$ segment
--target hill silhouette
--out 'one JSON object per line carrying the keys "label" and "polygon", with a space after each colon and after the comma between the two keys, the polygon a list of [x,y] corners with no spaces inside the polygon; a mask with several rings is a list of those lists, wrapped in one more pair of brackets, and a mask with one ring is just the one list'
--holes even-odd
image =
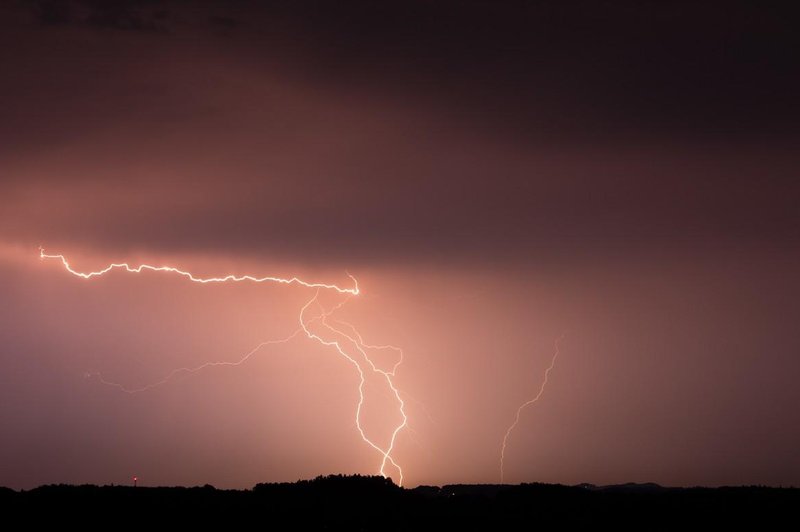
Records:
{"label": "hill silhouette", "polygon": [[547,484],[422,486],[404,490],[383,477],[331,475],[292,483],[262,483],[249,490],[221,490],[208,485],[201,487],[157,487],[47,485],[23,492],[0,488],[0,510],[7,521],[20,518],[29,526],[50,524],[79,526],[86,528],[130,527],[203,526],[310,529],[387,530],[506,529],[552,527],[612,527],[618,530],[667,530],[683,528],[737,526],[797,528],[800,489],[752,486],[716,488],[667,488],[652,484],[628,484],[604,487],[587,484],[572,486]]}

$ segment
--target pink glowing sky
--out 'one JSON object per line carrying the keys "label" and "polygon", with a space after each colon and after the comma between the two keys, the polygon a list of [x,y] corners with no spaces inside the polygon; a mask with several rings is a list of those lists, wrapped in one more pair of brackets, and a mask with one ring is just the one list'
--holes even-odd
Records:
{"label": "pink glowing sky", "polygon": [[[518,405],[536,394],[557,338],[567,331],[542,400],[524,413],[506,454],[506,480],[597,484],[650,481],[670,485],[799,484],[800,268],[795,108],[788,103],[798,84],[778,46],[794,35],[774,13],[752,28],[749,13],[733,11],[716,26],[715,10],[601,13],[546,7],[531,16],[543,33],[529,32],[517,13],[463,8],[452,27],[446,14],[415,3],[389,3],[393,16],[361,4],[355,16],[238,1],[227,5],[129,1],[114,9],[76,0],[2,10],[0,38],[0,371],[0,485],[26,488],[45,483],[124,483],[137,474],[141,485],[204,484],[233,488],[333,473],[375,473],[381,457],[362,442],[354,424],[358,374],[330,349],[303,338],[264,348],[243,366],[211,368],[133,396],[85,376],[96,373],[132,389],[159,380],[175,368],[239,358],[261,342],[288,337],[313,289],[263,284],[198,285],[168,274],[115,272],[89,282],[70,275],[56,262],[38,260],[38,246],[67,255],[77,270],[94,270],[116,261],[173,265],[203,275],[272,275],[348,285],[350,272],[363,290],[338,315],[358,327],[367,343],[402,345],[406,356],[395,381],[406,397],[410,428],[399,437],[395,454],[409,485],[499,481],[499,446]],[[384,390],[372,385],[363,421],[378,438],[386,438],[396,414]],[[719,52],[717,42],[736,43],[738,56]],[[673,37],[675,24],[696,40]],[[746,51],[771,61],[752,64]]]}

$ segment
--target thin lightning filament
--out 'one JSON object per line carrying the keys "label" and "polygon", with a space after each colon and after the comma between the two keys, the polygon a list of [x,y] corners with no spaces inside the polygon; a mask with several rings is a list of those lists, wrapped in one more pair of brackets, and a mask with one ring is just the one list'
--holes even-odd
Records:
{"label": "thin lightning filament", "polygon": [[560,343],[566,335],[562,334],[555,342],[555,350],[550,363],[544,374],[544,378],[536,395],[519,406],[516,413],[513,423],[509,426],[503,438],[500,456],[500,478],[503,483],[505,479],[505,470],[504,466],[505,460],[505,455],[509,438],[512,433],[519,423],[522,412],[527,407],[537,402],[542,395],[548,382],[550,372],[551,372],[559,355],[560,349]]}

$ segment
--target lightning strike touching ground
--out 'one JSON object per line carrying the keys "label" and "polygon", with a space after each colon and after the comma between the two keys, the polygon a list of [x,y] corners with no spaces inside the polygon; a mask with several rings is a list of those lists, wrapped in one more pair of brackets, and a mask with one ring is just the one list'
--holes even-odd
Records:
{"label": "lightning strike touching ground", "polygon": [[382,476],[387,477],[386,470],[387,462],[391,464],[397,471],[399,475],[398,485],[402,486],[403,478],[402,468],[397,464],[391,455],[397,436],[407,424],[407,416],[404,409],[405,404],[392,380],[393,373],[380,370],[369,357],[359,341],[361,336],[355,331],[357,338],[350,336],[327,323],[327,316],[324,310],[321,316],[322,323],[331,332],[342,337],[352,344],[369,365],[373,372],[383,375],[399,406],[398,408],[402,421],[394,429],[388,444],[385,449],[380,446],[367,436],[361,422],[361,412],[364,401],[364,388],[366,381],[365,375],[360,363],[346,351],[339,340],[327,340],[310,330],[304,316],[306,309],[313,303],[317,302],[318,293],[300,310],[300,324],[308,337],[316,340],[324,345],[333,347],[356,368],[360,378],[359,387],[359,398],[355,418],[355,422],[362,439],[380,453],[383,457],[379,472]]}
{"label": "lightning strike touching ground", "polygon": [[[181,275],[193,282],[205,284],[210,283],[241,282],[293,284],[316,289],[315,295],[301,308],[299,315],[299,328],[285,338],[263,342],[236,361],[207,362],[195,367],[184,367],[173,370],[162,380],[137,388],[129,388],[117,383],[105,380],[99,373],[88,374],[89,378],[95,375],[101,383],[131,394],[143,392],[167,383],[177,375],[183,373],[194,373],[210,367],[242,365],[265,346],[286,343],[303,333],[307,337],[326,347],[332,347],[354,366],[359,376],[359,396],[355,416],[355,423],[362,440],[382,456],[379,472],[383,477],[389,477],[386,471],[389,464],[398,472],[400,486],[403,482],[403,471],[392,455],[398,435],[408,426],[408,418],[405,409],[405,404],[393,381],[396,372],[403,360],[403,349],[389,345],[366,345],[361,335],[352,324],[340,321],[335,322],[345,326],[350,330],[350,334],[334,327],[326,319],[342,307],[350,298],[359,294],[358,281],[348,273],[353,282],[353,288],[344,288],[330,284],[306,282],[296,277],[290,278],[242,276],[230,275],[206,278],[196,277],[192,273],[169,266],[155,266],[144,264],[133,267],[126,263],[114,263],[100,270],[86,273],[74,270],[63,255],[48,255],[40,248],[40,259],[58,259],[68,273],[88,280],[118,269],[131,273],[140,273],[144,271],[165,272]],[[400,421],[393,429],[387,444],[382,446],[369,437],[361,422],[361,412],[365,399],[364,388],[366,381],[365,371],[357,358],[363,359],[369,370],[381,376],[385,381],[397,403]],[[367,353],[371,350],[392,350],[398,352],[399,358],[390,371],[381,370]],[[324,310],[318,300],[319,292],[325,288],[347,296],[330,310]],[[320,321],[325,328],[338,339],[327,339],[308,328],[316,321]],[[309,319],[305,317],[307,309],[316,302],[321,313]],[[356,356],[351,355],[348,347],[357,352]]]}
{"label": "lightning strike touching ground", "polygon": [[503,438],[500,456],[500,477],[501,483],[504,482],[504,467],[505,453],[509,437],[512,432],[519,423],[522,411],[527,407],[537,402],[542,395],[548,382],[549,374],[554,366],[560,350],[560,343],[566,334],[563,334],[555,340],[555,350],[549,366],[545,372],[543,381],[537,394],[532,398],[520,405],[517,410],[514,421],[508,428]]}

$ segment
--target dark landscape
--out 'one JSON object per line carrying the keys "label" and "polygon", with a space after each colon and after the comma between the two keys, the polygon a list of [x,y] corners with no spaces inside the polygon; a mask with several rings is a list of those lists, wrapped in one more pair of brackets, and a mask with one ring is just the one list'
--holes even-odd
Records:
{"label": "dark landscape", "polygon": [[159,487],[50,485],[24,491],[0,490],[0,510],[6,517],[23,518],[28,525],[55,523],[92,527],[170,525],[253,525],[268,522],[272,528],[379,530],[490,529],[573,527],[612,527],[616,529],[659,530],[705,527],[780,527],[789,530],[797,528],[800,489],[753,486],[709,488],[668,488],[653,484],[627,484],[610,486],[541,484],[421,486],[404,490],[383,477],[332,475],[293,483],[263,483],[250,490],[221,490],[209,485],[201,487]]}

